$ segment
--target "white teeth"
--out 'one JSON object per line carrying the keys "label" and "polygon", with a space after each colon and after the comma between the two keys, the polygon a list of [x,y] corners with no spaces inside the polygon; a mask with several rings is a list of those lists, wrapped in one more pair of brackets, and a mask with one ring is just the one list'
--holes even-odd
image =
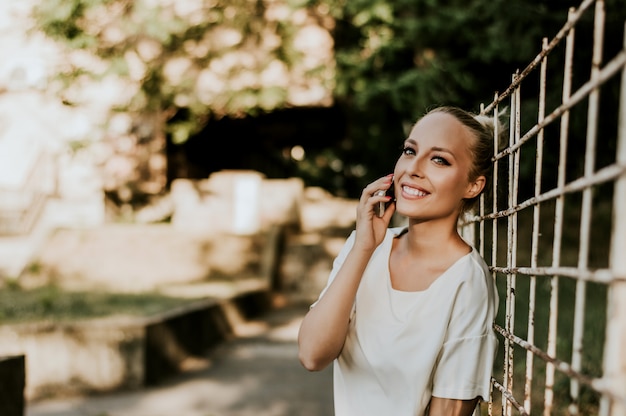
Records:
{"label": "white teeth", "polygon": [[406,187],[408,186],[403,186],[402,188],[405,193],[416,196],[425,196],[428,194],[427,193],[414,188]]}

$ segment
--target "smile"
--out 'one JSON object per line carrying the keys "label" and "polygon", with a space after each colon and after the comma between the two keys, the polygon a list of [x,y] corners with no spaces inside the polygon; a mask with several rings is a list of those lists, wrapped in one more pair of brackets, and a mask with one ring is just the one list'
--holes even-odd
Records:
{"label": "smile", "polygon": [[402,186],[402,191],[407,194],[409,195],[421,197],[428,195],[428,193],[415,188],[413,188],[406,186]]}

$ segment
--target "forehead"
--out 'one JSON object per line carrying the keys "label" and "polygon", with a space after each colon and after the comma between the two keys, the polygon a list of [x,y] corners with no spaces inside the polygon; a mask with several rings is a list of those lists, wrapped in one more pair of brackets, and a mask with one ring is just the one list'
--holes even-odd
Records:
{"label": "forehead", "polygon": [[422,117],[414,126],[408,138],[418,141],[433,140],[439,143],[443,143],[470,146],[473,142],[474,138],[469,129],[455,117],[449,114],[441,112],[435,112]]}

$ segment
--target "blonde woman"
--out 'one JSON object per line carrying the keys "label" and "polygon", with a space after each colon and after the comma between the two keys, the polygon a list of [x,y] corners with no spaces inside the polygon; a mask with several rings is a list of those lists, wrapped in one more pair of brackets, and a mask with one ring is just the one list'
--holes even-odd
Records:
{"label": "blonde woman", "polygon": [[[488,397],[493,363],[498,343],[492,327],[497,312],[498,297],[494,282],[486,264],[477,251],[460,236],[457,230],[458,218],[470,209],[491,181],[493,146],[493,128],[489,118],[478,116],[454,107],[439,107],[429,112],[414,125],[391,174],[374,181],[363,190],[357,209],[356,226],[335,261],[326,286],[303,320],[298,337],[300,362],[309,371],[320,371],[333,362],[335,416],[412,416],[431,415],[460,416],[471,415],[478,401]],[[407,227],[389,227],[394,211],[408,219]],[[378,216],[375,208],[382,202],[389,206]],[[396,199],[384,193],[392,189]]]}

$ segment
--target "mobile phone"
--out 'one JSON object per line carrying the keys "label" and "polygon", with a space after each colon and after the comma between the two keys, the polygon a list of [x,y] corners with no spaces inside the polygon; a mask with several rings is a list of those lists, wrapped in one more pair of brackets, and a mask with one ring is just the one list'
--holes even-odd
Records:
{"label": "mobile phone", "polygon": [[391,203],[396,200],[395,199],[394,188],[394,183],[392,182],[390,187],[389,187],[387,191],[377,191],[381,194],[383,194],[391,197],[391,198],[388,202],[383,201],[377,204],[374,208],[375,213],[378,217],[382,217],[383,216],[386,209],[389,205]]}

